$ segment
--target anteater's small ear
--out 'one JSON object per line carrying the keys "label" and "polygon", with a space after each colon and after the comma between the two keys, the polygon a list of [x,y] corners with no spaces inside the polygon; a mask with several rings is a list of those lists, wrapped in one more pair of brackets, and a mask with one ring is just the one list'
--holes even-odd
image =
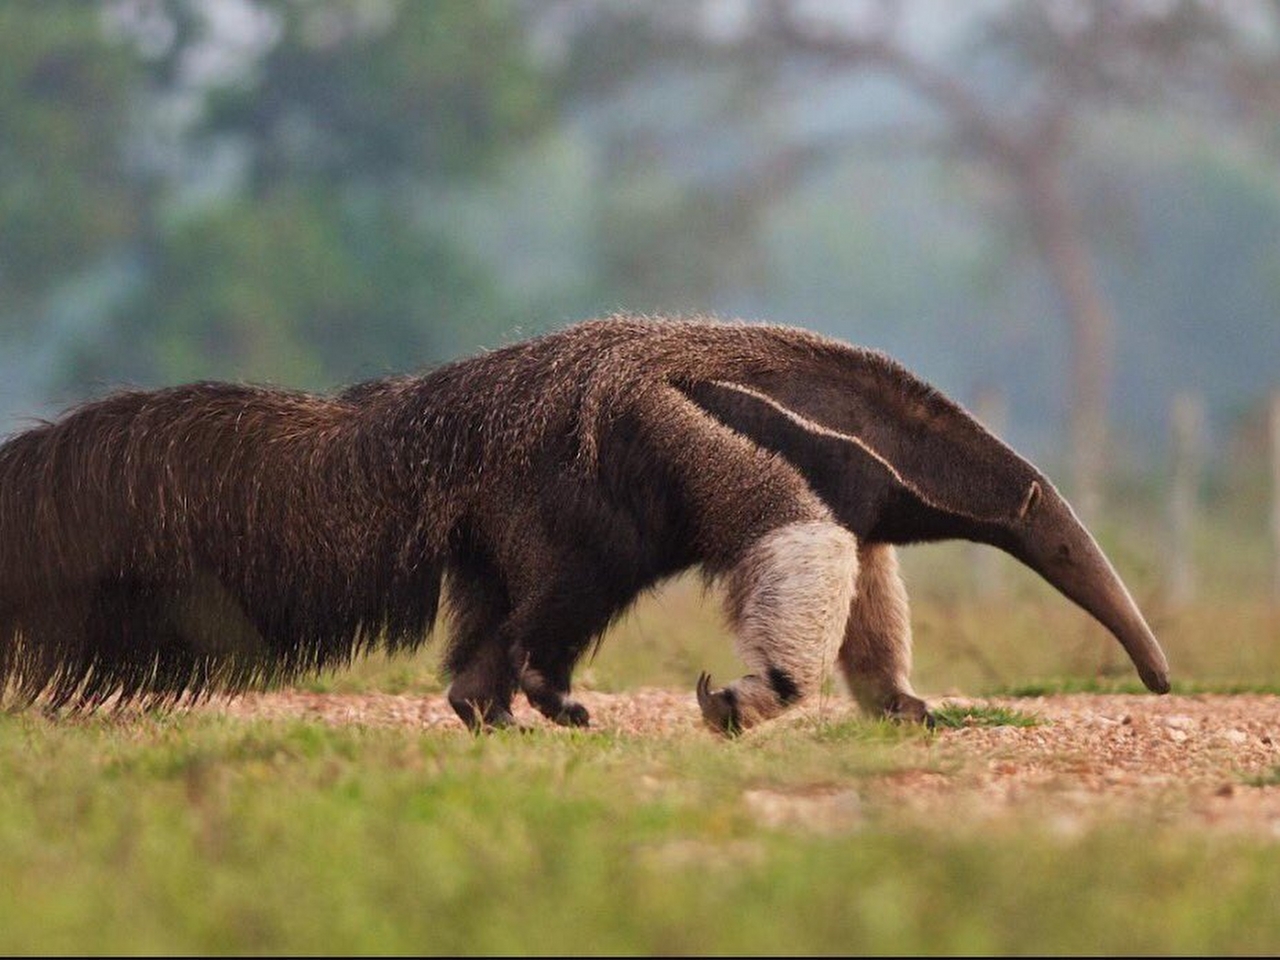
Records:
{"label": "anteater's small ear", "polygon": [[1038,481],[1033,481],[1030,485],[1025,495],[1017,515],[1019,520],[1025,519],[1035,507],[1041,498],[1042,492],[1041,487]]}

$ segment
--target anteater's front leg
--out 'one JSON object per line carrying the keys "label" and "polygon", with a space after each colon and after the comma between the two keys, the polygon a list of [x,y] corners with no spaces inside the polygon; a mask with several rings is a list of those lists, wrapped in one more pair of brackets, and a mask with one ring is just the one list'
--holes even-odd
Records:
{"label": "anteater's front leg", "polygon": [[924,701],[915,695],[909,680],[912,660],[912,637],[907,594],[899,571],[895,549],[887,544],[865,544],[860,547],[857,585],[839,655],[839,664],[850,690],[863,709],[873,715],[933,724],[933,719]]}
{"label": "anteater's front leg", "polygon": [[843,636],[857,571],[857,543],[852,534],[827,518],[787,524],[771,531],[752,544],[729,575],[728,613],[736,632],[738,651],[752,672],[721,690],[713,691],[705,673],[698,683],[698,698],[704,719],[714,729],[731,735],[772,717],[820,689],[823,679],[830,674]]}
{"label": "anteater's front leg", "polygon": [[834,521],[828,508],[791,464],[721,424],[681,393],[672,389],[647,396],[648,408],[638,409],[636,442],[643,446],[646,460],[662,466],[663,490],[674,491],[673,515],[681,517],[681,537],[709,570],[727,575],[729,619],[736,632],[737,648],[751,672],[723,689],[713,690],[706,674],[698,681],[698,698],[704,720],[715,730],[732,734],[770,718],[818,690],[832,668],[847,618],[857,569],[857,543],[853,535]]}

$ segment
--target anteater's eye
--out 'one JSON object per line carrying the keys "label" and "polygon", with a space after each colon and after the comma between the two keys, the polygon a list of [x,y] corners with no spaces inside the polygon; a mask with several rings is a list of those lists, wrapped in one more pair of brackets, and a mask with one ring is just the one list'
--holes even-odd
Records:
{"label": "anteater's eye", "polygon": [[1071,548],[1065,543],[1059,545],[1056,551],[1056,559],[1065,562],[1071,560]]}

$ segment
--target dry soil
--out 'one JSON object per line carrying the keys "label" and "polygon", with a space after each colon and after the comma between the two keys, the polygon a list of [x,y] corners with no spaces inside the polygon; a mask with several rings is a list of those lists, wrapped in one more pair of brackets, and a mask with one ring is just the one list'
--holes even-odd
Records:
{"label": "dry soil", "polygon": [[[867,798],[921,814],[978,824],[1014,813],[1029,813],[1058,830],[1072,832],[1105,815],[1130,816],[1280,837],[1280,697],[1265,695],[1126,696],[1061,695],[1042,697],[958,702],[1011,708],[1042,721],[1033,727],[971,725],[901,742],[901,768],[867,784]],[[203,706],[236,717],[303,718],[327,723],[396,726],[466,735],[443,696],[351,695],[288,691],[244,696]],[[622,694],[580,693],[596,728],[640,736],[713,736],[701,728],[692,691],[641,689]],[[819,788],[787,794],[757,791],[744,798],[763,821],[831,829],[860,807],[853,796],[832,797]],[[832,696],[809,710],[835,720],[852,714],[852,706]],[[521,704],[516,711],[522,723],[537,727],[546,723]],[[774,723],[804,723],[803,714]]]}

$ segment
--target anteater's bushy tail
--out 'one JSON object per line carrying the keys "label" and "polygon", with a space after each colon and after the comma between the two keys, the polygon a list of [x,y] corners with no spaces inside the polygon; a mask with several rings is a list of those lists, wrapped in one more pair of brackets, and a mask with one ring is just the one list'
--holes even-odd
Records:
{"label": "anteater's bushy tail", "polygon": [[51,704],[94,707],[114,697],[161,703],[259,683],[345,660],[371,645],[413,646],[425,639],[436,615],[441,567],[419,515],[426,506],[392,487],[386,451],[347,400],[223,384],[199,384],[166,390],[120,394],[82,407],[60,420],[17,435],[0,447],[0,694],[28,702],[44,694]]}

